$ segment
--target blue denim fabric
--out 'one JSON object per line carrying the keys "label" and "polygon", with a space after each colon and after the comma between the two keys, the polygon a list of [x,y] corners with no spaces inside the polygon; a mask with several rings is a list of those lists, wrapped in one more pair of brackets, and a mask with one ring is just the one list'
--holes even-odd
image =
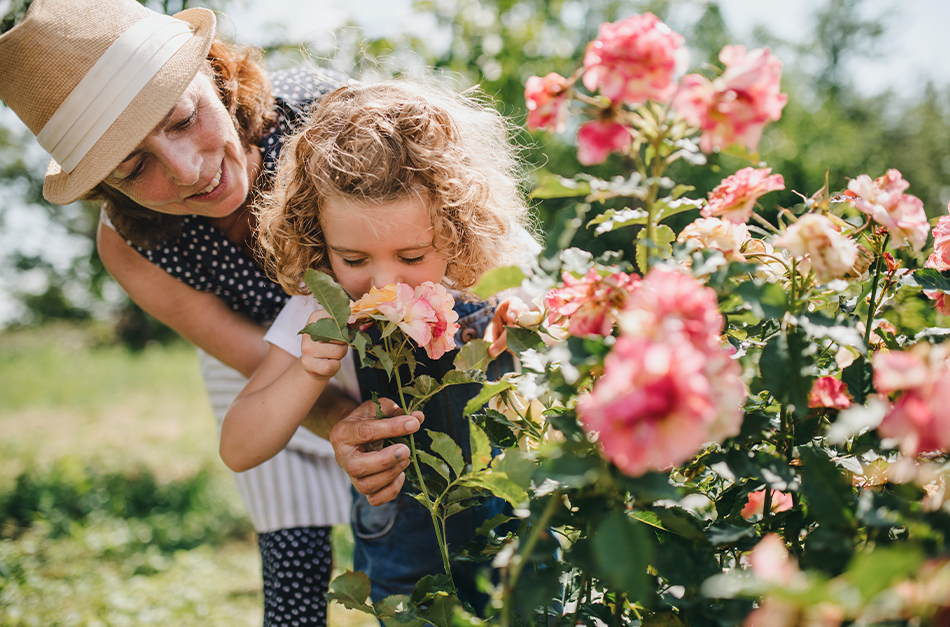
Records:
{"label": "blue denim fabric", "polygon": [[[444,573],[443,565],[429,512],[412,497],[408,480],[398,498],[376,508],[354,490],[351,523],[354,535],[354,568],[368,575],[371,581],[371,597],[374,602],[393,594],[411,594],[417,581],[423,576]],[[451,386],[428,401],[422,410],[426,418],[422,428],[449,434],[460,447],[467,462],[471,457],[468,420],[462,416],[465,404],[481,390],[479,383]],[[452,516],[446,520],[446,533],[450,552],[456,551],[473,539],[477,528],[485,521],[507,509],[504,500],[492,497],[481,504]],[[495,310],[489,303],[480,302],[457,302],[455,309],[459,314],[460,330],[456,337],[457,345],[482,336]],[[461,600],[470,603],[479,613],[484,609],[489,597],[477,591],[475,582],[476,571],[487,565],[465,562],[452,563],[453,577]],[[372,392],[398,401],[395,379],[390,382],[384,370],[358,367],[357,371],[362,399],[372,398]],[[416,375],[427,374],[439,380],[452,368],[457,351],[452,351],[434,362],[421,350],[415,354],[417,362]],[[490,364],[488,371],[489,379],[496,379],[513,369],[513,359],[506,353]],[[423,432],[415,435],[416,447],[429,448],[430,440]]]}

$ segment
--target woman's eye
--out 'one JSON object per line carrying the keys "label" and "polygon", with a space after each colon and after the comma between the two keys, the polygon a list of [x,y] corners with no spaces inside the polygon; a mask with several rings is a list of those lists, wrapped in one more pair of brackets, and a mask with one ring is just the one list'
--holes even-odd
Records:
{"label": "woman's eye", "polygon": [[402,260],[404,264],[410,265],[414,265],[422,263],[425,259],[424,255],[419,257],[411,258],[403,258]]}
{"label": "woman's eye", "polygon": [[140,159],[134,169],[126,176],[122,180],[123,182],[128,183],[134,182],[137,179],[144,173],[145,168],[144,163],[144,159]]}
{"label": "woman's eye", "polygon": [[196,106],[191,112],[189,116],[175,125],[175,130],[186,130],[192,126],[193,126],[197,119],[198,115],[198,110]]}

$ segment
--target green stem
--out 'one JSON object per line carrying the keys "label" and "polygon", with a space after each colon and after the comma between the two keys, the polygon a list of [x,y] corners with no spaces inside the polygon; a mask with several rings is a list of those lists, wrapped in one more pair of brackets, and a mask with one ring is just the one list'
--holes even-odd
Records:
{"label": "green stem", "polygon": [[561,500],[561,490],[556,490],[551,496],[549,501],[537,523],[533,528],[520,555],[514,560],[509,572],[509,579],[502,612],[502,625],[510,625],[511,599],[525,562],[530,556],[554,513],[558,504]]}
{"label": "green stem", "polygon": [[883,262],[883,254],[889,235],[887,235],[882,242],[881,251],[876,257],[874,275],[872,279],[871,291],[869,297],[869,306],[864,339],[868,357],[870,357],[870,337],[872,333],[872,326],[877,307],[877,290],[880,278],[881,270],[881,265]]}

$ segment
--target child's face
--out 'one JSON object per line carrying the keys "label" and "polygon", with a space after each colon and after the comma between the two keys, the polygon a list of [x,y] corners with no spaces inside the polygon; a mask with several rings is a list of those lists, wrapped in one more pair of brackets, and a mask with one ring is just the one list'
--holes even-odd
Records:
{"label": "child's face", "polygon": [[321,213],[321,222],[328,251],[330,265],[338,281],[351,298],[359,299],[373,287],[381,288],[397,282],[415,287],[426,281],[439,283],[446,273],[447,259],[433,244],[434,233],[426,202],[415,195],[398,200],[379,204],[350,199],[333,199],[324,202]]}

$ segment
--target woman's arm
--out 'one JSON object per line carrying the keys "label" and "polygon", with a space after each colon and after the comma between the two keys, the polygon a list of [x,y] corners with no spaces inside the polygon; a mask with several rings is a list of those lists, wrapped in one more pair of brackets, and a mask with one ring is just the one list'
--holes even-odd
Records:
{"label": "woman's arm", "polygon": [[135,303],[148,313],[176,331],[191,343],[201,348],[227,365],[250,377],[263,360],[267,352],[267,346],[263,340],[264,328],[248,318],[233,311],[223,300],[212,294],[199,291],[178,280],[150,262],[136,251],[113,229],[100,223],[97,235],[98,251],[105,267]]}

